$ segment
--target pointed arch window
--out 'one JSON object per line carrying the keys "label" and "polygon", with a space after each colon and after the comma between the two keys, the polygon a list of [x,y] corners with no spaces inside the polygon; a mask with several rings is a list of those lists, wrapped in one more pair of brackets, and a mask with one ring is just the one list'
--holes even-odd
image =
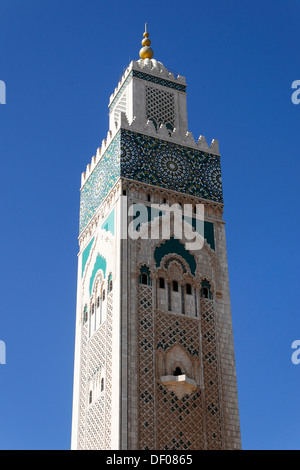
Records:
{"label": "pointed arch window", "polygon": [[141,267],[139,279],[139,283],[141,284],[150,286],[151,284],[151,277],[149,268],[145,265]]}
{"label": "pointed arch window", "polygon": [[201,297],[204,298],[208,299],[212,299],[211,287],[209,282],[205,280],[201,282]]}

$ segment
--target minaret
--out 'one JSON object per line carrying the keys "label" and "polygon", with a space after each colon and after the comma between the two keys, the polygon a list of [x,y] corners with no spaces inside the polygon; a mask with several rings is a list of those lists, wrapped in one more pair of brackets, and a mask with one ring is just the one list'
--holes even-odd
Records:
{"label": "minaret", "polygon": [[219,145],[215,138],[209,145],[203,135],[196,141],[188,129],[185,78],[170,72],[154,56],[146,23],[139,60],[130,63],[109,100],[109,129],[106,137],[81,177],[79,244],[72,436],[72,449],[155,450],[236,449],[241,448],[238,403],[228,275]]}

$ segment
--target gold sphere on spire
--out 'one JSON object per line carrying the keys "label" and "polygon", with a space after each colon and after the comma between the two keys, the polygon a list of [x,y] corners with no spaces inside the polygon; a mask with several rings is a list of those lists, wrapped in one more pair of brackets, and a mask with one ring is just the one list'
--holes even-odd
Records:
{"label": "gold sphere on spire", "polygon": [[141,44],[142,44],[143,47],[140,49],[139,54],[141,59],[150,59],[152,58],[154,53],[153,52],[152,48],[150,47],[151,43],[150,39],[149,38],[149,34],[147,31],[147,23],[145,23],[145,31],[143,34],[144,39],[143,39]]}
{"label": "gold sphere on spire", "polygon": [[151,44],[151,43],[150,39],[146,38],[145,37],[142,41],[142,46],[150,46]]}

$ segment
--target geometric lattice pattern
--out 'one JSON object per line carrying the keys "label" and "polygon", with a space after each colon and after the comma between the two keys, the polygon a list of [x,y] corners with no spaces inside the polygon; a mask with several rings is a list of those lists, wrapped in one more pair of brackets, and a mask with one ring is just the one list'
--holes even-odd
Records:
{"label": "geometric lattice pattern", "polygon": [[[157,449],[162,450],[185,450],[204,449],[203,430],[202,401],[202,390],[199,389],[190,395],[185,395],[180,399],[171,391],[158,382],[157,385],[157,402],[158,406],[157,413]],[[157,312],[156,317],[156,348],[161,348],[167,351],[176,344],[180,345],[188,352],[191,357],[199,357],[199,341],[200,335],[198,319],[183,317],[165,312]]]}
{"label": "geometric lattice pattern", "polygon": [[[191,318],[166,312],[157,311],[153,320],[152,299],[152,287],[139,284],[138,302],[139,308],[139,432],[139,445],[142,450],[190,450],[209,449],[213,450],[222,449],[221,410],[220,404],[217,359],[215,323],[213,300],[201,298],[201,318]],[[176,345],[180,345],[193,361],[201,357],[203,379],[204,383],[191,393],[180,397],[157,379],[155,384],[153,380],[158,375],[155,369],[156,355],[159,351],[169,352]],[[200,329],[202,339],[200,344]]]}
{"label": "geometric lattice pattern", "polygon": [[123,92],[123,91],[132,78],[133,77],[134,77],[163,86],[183,92],[186,92],[186,85],[181,84],[177,83],[161,78],[141,72],[134,70],[128,75],[128,76],[116,95],[110,105],[110,112],[112,111],[116,103]]}
{"label": "geometric lattice pattern", "polygon": [[[139,439],[140,449],[149,450],[194,450],[204,449],[215,450],[222,449],[222,438],[221,411],[216,342],[216,330],[214,310],[214,303],[212,299],[201,298],[200,309],[200,317],[193,318],[166,312],[152,310],[152,286],[139,284],[138,304],[139,316]],[[201,385],[197,385],[193,391],[183,395],[176,393],[159,380],[160,376],[156,364],[156,358],[158,354],[172,354],[175,346],[182,350],[193,363],[200,361],[202,372]]]}
{"label": "geometric lattice pattern", "polygon": [[88,385],[86,369],[87,367],[87,349],[88,327],[86,322],[82,328],[81,351],[81,360],[80,373],[81,377],[80,382],[80,387],[79,410],[79,424],[78,449],[84,449],[85,447],[86,425],[85,427],[86,419],[86,410],[88,390]]}
{"label": "geometric lattice pattern", "polygon": [[184,347],[191,356],[199,356],[199,322],[197,319],[179,316],[165,312],[164,313],[158,312],[156,315],[156,347],[157,349],[161,348],[166,351],[171,347],[177,343]]}
{"label": "geometric lattice pattern", "polygon": [[106,405],[105,440],[105,449],[107,450],[111,449],[111,439],[112,407],[112,327],[113,305],[113,291],[111,291],[108,296],[107,304],[106,335],[106,342],[107,340],[106,349]]}
{"label": "geometric lattice pattern", "polygon": [[216,334],[213,301],[209,299],[201,298],[201,319],[202,341],[203,368],[204,370],[204,385],[206,416],[206,424],[207,446],[208,450],[215,450],[222,449],[222,440],[221,421],[220,402],[218,378],[217,351],[216,350]]}
{"label": "geometric lattice pattern", "polygon": [[166,125],[169,129],[173,130],[175,126],[174,94],[163,91],[162,90],[146,86],[146,119],[152,121],[158,129],[162,124]]}
{"label": "geometric lattice pattern", "polygon": [[197,391],[191,395],[187,395],[180,399],[173,392],[168,390],[162,385],[157,382],[157,440],[158,444],[156,450],[198,450],[204,448],[203,433],[202,399],[201,392]]}
{"label": "geometric lattice pattern", "polygon": [[221,177],[220,157],[212,154],[208,154],[200,150],[183,146],[159,139],[122,129],[121,134],[121,176],[133,180],[190,195],[218,202],[223,203],[223,197]]}
{"label": "geometric lattice pattern", "polygon": [[155,409],[154,394],[155,396],[154,383],[154,376],[155,372],[154,367],[153,338],[154,327],[152,317],[152,290],[151,286],[139,284],[138,302],[139,320],[139,408],[139,449],[146,450],[155,449],[154,430],[155,423],[154,421]]}
{"label": "geometric lattice pattern", "polygon": [[[83,325],[82,333],[81,366],[80,371],[81,375],[79,432],[78,449],[87,450],[102,450],[111,448],[111,411],[112,389],[111,391],[112,375],[112,295],[109,293],[107,307],[107,319],[89,339],[88,322]],[[102,394],[89,404],[89,397],[90,383],[101,369],[105,369],[105,387]]]}

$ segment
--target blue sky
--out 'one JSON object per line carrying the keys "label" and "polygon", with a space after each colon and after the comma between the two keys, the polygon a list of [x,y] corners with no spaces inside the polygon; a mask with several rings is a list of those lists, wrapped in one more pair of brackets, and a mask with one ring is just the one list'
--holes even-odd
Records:
{"label": "blue sky", "polygon": [[108,100],[125,68],[131,60],[137,59],[145,21],[147,22],[155,58],[187,78],[189,129],[197,140],[202,133],[209,141],[219,138],[224,189],[226,230],[243,449],[300,449],[299,416],[300,365],[291,363],[291,343],[300,337],[299,296],[299,190],[300,106],[291,103],[292,82],[300,78],[298,61],[300,0],[272,1],[196,1],[106,2],[91,0],[2,0],[0,4],[0,79],[6,83],[6,105],[0,105],[1,221],[0,241],[2,246],[0,339],[6,343],[7,363],[0,366],[0,449],[70,449],[79,209],[80,177],[108,131]]}

